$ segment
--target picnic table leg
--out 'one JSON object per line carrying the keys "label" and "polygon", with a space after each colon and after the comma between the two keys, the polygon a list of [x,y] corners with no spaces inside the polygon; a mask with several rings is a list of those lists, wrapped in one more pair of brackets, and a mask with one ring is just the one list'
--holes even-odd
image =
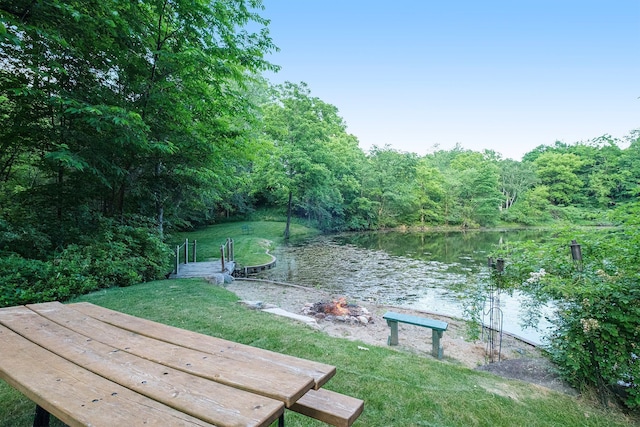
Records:
{"label": "picnic table leg", "polygon": [[284,411],[281,416],[279,418],[278,423],[278,427],[283,427],[285,426],[284,419]]}
{"label": "picnic table leg", "polygon": [[432,355],[438,359],[442,359],[443,355],[443,349],[440,345],[440,338],[442,338],[443,332],[441,331],[437,331],[434,329],[432,329]]}
{"label": "picnic table leg", "polygon": [[33,427],[49,427],[50,415],[47,411],[38,405],[36,405],[35,415],[34,420]]}
{"label": "picnic table leg", "polygon": [[390,335],[388,338],[388,345],[398,345],[398,322],[396,321],[391,320],[387,320],[387,323],[390,327]]}

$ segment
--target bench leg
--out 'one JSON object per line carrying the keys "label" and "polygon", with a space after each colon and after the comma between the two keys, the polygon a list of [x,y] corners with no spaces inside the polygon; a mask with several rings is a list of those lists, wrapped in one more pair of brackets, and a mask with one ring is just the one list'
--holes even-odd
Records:
{"label": "bench leg", "polygon": [[442,338],[443,332],[441,331],[437,331],[434,329],[432,329],[432,353],[433,357],[435,357],[439,359],[442,359],[443,355],[443,349],[440,345],[440,338]]}
{"label": "bench leg", "polygon": [[35,415],[34,420],[33,427],[49,427],[50,415],[48,412],[38,405],[36,405]]}
{"label": "bench leg", "polygon": [[285,418],[284,411],[280,417],[279,416],[278,423],[278,427],[285,427],[285,421],[284,416]]}
{"label": "bench leg", "polygon": [[398,323],[397,321],[387,320],[387,323],[390,327],[390,335],[388,338],[388,345],[398,345],[399,341],[398,340]]}

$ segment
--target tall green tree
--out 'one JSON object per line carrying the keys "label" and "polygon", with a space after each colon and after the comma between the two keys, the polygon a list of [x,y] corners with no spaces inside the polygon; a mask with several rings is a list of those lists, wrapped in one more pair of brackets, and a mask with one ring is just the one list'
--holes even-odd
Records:
{"label": "tall green tree", "polygon": [[374,203],[376,214],[376,227],[391,227],[417,220],[417,194],[415,190],[416,167],[418,163],[418,157],[413,153],[402,152],[386,146],[381,148],[376,146],[372,148],[369,154],[367,167],[365,168],[363,180],[366,197]]}
{"label": "tall green tree", "polygon": [[550,202],[557,205],[564,205],[571,204],[581,193],[584,183],[578,176],[582,164],[581,160],[577,155],[568,153],[559,153],[550,151],[542,154],[534,161],[535,170],[541,184],[545,185],[549,188]]}
{"label": "tall green tree", "polygon": [[423,228],[427,223],[434,224],[439,224],[442,220],[442,213],[440,208],[440,204],[444,196],[444,178],[438,169],[430,165],[429,159],[425,157],[420,159],[416,167],[416,180],[415,178],[417,200],[419,208],[419,222]]}
{"label": "tall green tree", "polygon": [[631,132],[627,138],[629,145],[621,154],[619,162],[622,178],[620,200],[626,202],[637,200],[637,197],[640,196],[640,129]]}
{"label": "tall green tree", "polygon": [[[5,183],[20,164],[37,171],[38,180],[19,187],[21,200],[30,204],[39,217],[37,222],[70,239],[69,227],[82,227],[95,214],[119,217],[133,212],[155,217],[161,231],[169,206],[172,223],[184,221],[187,211],[211,208],[232,182],[233,171],[224,160],[229,151],[238,154],[237,147],[253,115],[253,110],[245,95],[245,84],[253,74],[272,67],[263,56],[274,48],[266,30],[266,21],[255,12],[262,7],[259,0],[188,1],[184,0],[144,0],[139,2],[42,0],[34,1],[0,2],[4,32],[1,40],[0,61],[5,64],[0,73],[0,97],[3,101],[3,120],[9,129],[3,136],[3,146],[9,154],[0,158]],[[245,31],[250,24],[257,32]]]}
{"label": "tall green tree", "polygon": [[499,161],[500,173],[500,185],[503,196],[502,208],[506,210],[510,209],[518,200],[523,195],[535,184],[537,179],[535,173],[531,167],[530,164],[516,161],[509,159]]}
{"label": "tall green tree", "polygon": [[346,127],[336,108],[312,96],[306,83],[295,84],[287,81],[285,84],[276,86],[270,103],[264,107],[265,132],[268,142],[263,153],[258,157],[255,168],[262,190],[273,193],[278,204],[286,206],[287,220],[284,234],[285,238],[289,238],[289,226],[293,215],[299,210],[309,221],[316,220],[323,228],[331,227],[330,223],[333,217],[342,215],[344,198],[339,190],[339,181],[345,178],[344,170],[339,173],[334,173],[333,167],[338,159],[340,144],[335,141],[347,142],[353,148],[353,142],[346,135]]}
{"label": "tall green tree", "polygon": [[499,191],[499,168],[492,159],[488,159],[481,153],[467,151],[456,156],[450,166],[453,172],[457,174],[460,184],[460,190],[459,194],[463,225],[467,227],[488,226],[493,225],[498,221],[500,205],[502,197]]}

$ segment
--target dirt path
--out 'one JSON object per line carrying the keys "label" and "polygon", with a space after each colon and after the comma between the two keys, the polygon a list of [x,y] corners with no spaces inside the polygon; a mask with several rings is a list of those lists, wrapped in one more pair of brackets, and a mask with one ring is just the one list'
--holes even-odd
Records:
{"label": "dirt path", "polygon": [[[529,344],[507,335],[503,336],[501,351],[501,362],[488,364],[484,342],[468,340],[467,324],[462,320],[394,307],[374,305],[358,301],[348,301],[367,309],[372,317],[372,321],[366,325],[321,320],[312,326],[332,336],[361,342],[367,345],[386,346],[389,333],[389,328],[382,317],[386,311],[392,309],[397,312],[426,316],[448,322],[449,326],[441,341],[443,348],[446,362],[460,364],[472,369],[484,370],[506,377],[535,383],[542,386],[567,393],[576,393],[559,379],[552,364],[543,355],[541,350]],[[282,284],[263,281],[237,279],[225,287],[244,301],[257,302],[277,307],[291,313],[299,314],[307,303],[326,302],[338,299],[342,295],[332,295],[317,289],[288,284]],[[410,352],[426,357],[431,357],[431,329],[402,325],[399,328],[400,343],[397,350]]]}

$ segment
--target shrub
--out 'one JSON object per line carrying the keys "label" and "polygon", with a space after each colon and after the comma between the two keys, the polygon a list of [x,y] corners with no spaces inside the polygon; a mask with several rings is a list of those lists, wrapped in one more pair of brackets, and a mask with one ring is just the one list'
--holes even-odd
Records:
{"label": "shrub", "polygon": [[95,278],[88,273],[88,263],[81,258],[64,260],[56,259],[52,261],[42,261],[24,258],[16,254],[11,254],[0,258],[0,307],[10,306],[58,300],[62,301],[95,289],[96,283]]}
{"label": "shrub", "polygon": [[101,232],[83,244],[72,244],[46,261],[25,258],[15,253],[8,253],[0,259],[0,306],[9,306],[57,300],[62,301],[97,289],[118,286],[127,286],[164,277],[171,269],[171,252],[154,227],[140,221],[132,225],[120,224],[110,220],[103,220],[100,228]]}
{"label": "shrub", "polygon": [[[555,317],[551,320],[555,328],[549,339],[549,351],[565,378],[577,388],[594,388],[605,404],[613,392],[630,408],[640,409],[640,279],[637,274],[638,257],[637,248],[640,241],[640,233],[637,226],[628,223],[623,229],[593,230],[585,232],[558,230],[555,238],[541,244],[513,244],[507,253],[501,255],[508,259],[504,277],[508,283],[536,295],[540,302],[552,301],[557,308]],[[573,263],[568,246],[573,238],[581,243],[583,261]]]}

